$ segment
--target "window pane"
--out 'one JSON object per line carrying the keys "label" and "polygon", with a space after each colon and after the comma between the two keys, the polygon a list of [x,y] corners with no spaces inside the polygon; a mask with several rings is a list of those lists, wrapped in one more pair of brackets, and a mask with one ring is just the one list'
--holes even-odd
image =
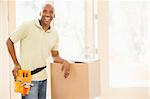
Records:
{"label": "window pane", "polygon": [[60,52],[61,56],[67,59],[72,60],[79,60],[83,58],[84,44],[84,37],[83,39],[84,33],[84,1],[70,1],[62,0],[60,1],[54,0],[54,4],[56,16],[54,23],[55,26],[54,26],[60,35]]}
{"label": "window pane", "polygon": [[39,11],[40,8],[42,4],[46,2],[48,0],[37,0],[39,1],[35,0],[26,0],[20,1],[22,0],[16,0],[16,26],[19,26],[21,24],[25,21],[35,19],[38,17],[40,12]]}
{"label": "window pane", "polygon": [[150,43],[148,40],[149,39],[148,34],[148,3],[145,1],[136,1],[132,2],[128,1],[122,1],[118,2],[110,2],[109,5],[109,13],[110,11],[109,18],[110,22],[109,31],[109,53],[110,79],[110,83],[111,87],[148,87],[148,82],[150,78],[148,78],[148,71],[147,71],[149,63],[148,62],[148,51]]}

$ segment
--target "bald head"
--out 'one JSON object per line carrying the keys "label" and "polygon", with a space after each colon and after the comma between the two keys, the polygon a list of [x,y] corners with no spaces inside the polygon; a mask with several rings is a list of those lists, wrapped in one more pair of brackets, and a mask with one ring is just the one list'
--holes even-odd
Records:
{"label": "bald head", "polygon": [[41,10],[42,12],[44,8],[48,8],[54,10],[54,8],[52,4],[48,3],[44,4],[43,3]]}
{"label": "bald head", "polygon": [[50,4],[48,3],[43,5],[40,13],[41,19],[40,19],[42,23],[46,25],[50,24],[50,23],[55,16],[54,11],[54,7]]}

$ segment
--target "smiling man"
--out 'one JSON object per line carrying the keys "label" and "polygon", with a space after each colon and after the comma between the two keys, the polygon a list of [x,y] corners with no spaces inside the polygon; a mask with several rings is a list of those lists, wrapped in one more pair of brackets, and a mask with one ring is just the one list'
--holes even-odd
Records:
{"label": "smiling man", "polygon": [[[14,63],[14,68],[12,71],[14,77],[16,77],[19,69],[26,70],[31,70],[32,76],[32,82],[33,86],[32,86],[30,91],[28,95],[24,96],[22,96],[22,99],[46,99],[47,76],[46,69],[45,71],[46,63],[46,59],[50,56],[52,56],[54,60],[54,62],[61,63],[62,65],[62,71],[64,72],[64,76],[66,79],[69,75],[70,69],[70,65],[67,60],[62,59],[59,55],[58,48],[59,39],[58,36],[57,32],[50,26],[51,22],[55,16],[54,9],[52,5],[50,4],[45,4],[42,9],[40,13],[40,18],[37,20],[26,22],[22,24],[22,25],[13,32],[12,32],[7,41],[7,44],[8,50],[12,59]],[[18,42],[19,40],[20,42],[20,61],[17,59],[14,46],[14,43]]]}

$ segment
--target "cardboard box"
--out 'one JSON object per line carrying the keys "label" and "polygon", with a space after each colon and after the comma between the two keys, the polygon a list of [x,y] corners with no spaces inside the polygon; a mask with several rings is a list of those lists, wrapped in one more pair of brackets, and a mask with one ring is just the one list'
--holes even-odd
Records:
{"label": "cardboard box", "polygon": [[69,77],[65,79],[62,71],[61,70],[62,65],[57,63],[53,63],[52,62],[51,67],[52,75],[51,73],[52,80],[51,84],[52,88],[52,99],[94,99],[94,97],[100,96],[100,69],[99,62],[95,62],[91,63],[73,63],[71,64],[71,68]]}

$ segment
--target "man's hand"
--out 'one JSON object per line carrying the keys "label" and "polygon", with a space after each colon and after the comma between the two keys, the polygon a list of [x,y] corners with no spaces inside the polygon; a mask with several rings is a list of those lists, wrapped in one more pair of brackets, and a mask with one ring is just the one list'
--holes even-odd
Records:
{"label": "man's hand", "polygon": [[17,75],[18,74],[18,70],[22,69],[21,68],[21,66],[20,65],[16,65],[12,71],[12,73],[15,79]]}
{"label": "man's hand", "polygon": [[68,61],[64,60],[63,65],[62,63],[62,68],[61,69],[63,73],[64,71],[64,77],[67,78],[69,76],[70,72],[70,65]]}
{"label": "man's hand", "polygon": [[56,50],[52,50],[51,52],[54,59],[54,62],[59,63],[63,64],[62,65],[61,71],[64,72],[64,77],[67,78],[69,76],[70,72],[70,65],[68,61],[63,59],[59,56],[59,52]]}

